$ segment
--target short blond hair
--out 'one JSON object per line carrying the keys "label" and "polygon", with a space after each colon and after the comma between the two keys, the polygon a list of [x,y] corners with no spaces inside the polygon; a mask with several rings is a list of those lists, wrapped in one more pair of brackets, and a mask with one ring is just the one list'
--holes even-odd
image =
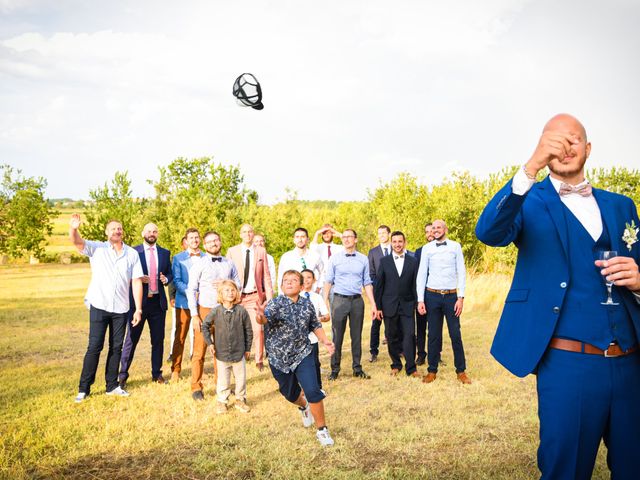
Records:
{"label": "short blond hair", "polygon": [[241,300],[241,293],[236,283],[231,280],[224,280],[218,288],[217,291],[217,299],[218,303],[222,304],[223,302],[222,291],[223,287],[228,286],[234,289],[236,294],[232,304],[238,304]]}

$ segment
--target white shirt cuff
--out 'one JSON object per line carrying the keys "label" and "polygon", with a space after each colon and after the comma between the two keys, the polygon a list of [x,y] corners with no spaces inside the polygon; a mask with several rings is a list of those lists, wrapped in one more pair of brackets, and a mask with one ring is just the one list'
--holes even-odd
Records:
{"label": "white shirt cuff", "polygon": [[638,303],[640,304],[640,292],[630,292],[634,295],[637,302]]}
{"label": "white shirt cuff", "polygon": [[517,195],[521,196],[527,193],[531,188],[535,182],[535,180],[530,179],[525,173],[522,168],[519,168],[513,178],[512,183],[512,192]]}

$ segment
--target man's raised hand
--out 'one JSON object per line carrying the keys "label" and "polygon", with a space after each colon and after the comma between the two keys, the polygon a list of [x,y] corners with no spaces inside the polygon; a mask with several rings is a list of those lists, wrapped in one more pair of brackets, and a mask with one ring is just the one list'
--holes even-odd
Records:
{"label": "man's raised hand", "polygon": [[75,213],[71,215],[70,223],[70,227],[75,230],[77,230],[81,224],[81,218],[79,214]]}
{"label": "man's raised hand", "polygon": [[561,160],[567,156],[571,156],[572,146],[579,143],[579,139],[574,135],[568,133],[551,130],[544,131],[532,156],[526,164],[526,170],[529,175],[534,176],[542,169],[548,165],[554,158]]}

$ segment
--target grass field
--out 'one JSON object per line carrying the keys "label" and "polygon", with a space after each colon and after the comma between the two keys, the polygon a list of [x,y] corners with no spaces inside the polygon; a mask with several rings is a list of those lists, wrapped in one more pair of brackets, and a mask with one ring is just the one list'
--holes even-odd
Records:
{"label": "grass field", "polygon": [[[234,410],[225,416],[216,416],[212,379],[205,377],[205,402],[193,403],[188,381],[167,385],[150,384],[150,353],[148,331],[144,332],[128,382],[131,398],[107,398],[104,394],[104,352],[91,398],[82,404],[73,403],[88,335],[88,315],[81,302],[89,279],[89,265],[0,266],[0,410],[0,474],[1,478],[186,479],[313,478],[527,479],[539,476],[536,466],[537,422],[534,378],[513,378],[489,356],[489,347],[509,279],[500,275],[470,278],[462,324],[468,368],[473,384],[465,387],[456,382],[450,345],[445,343],[443,365],[434,384],[426,385],[414,379],[390,378],[386,351],[373,366],[364,361],[364,369],[374,377],[367,381],[350,378],[350,354],[345,350],[342,377],[334,383],[325,382],[327,419],[336,446],[323,449],[316,441],[313,429],[303,429],[298,411],[282,399],[270,374],[248,366],[248,401],[253,410],[247,415]],[[593,478],[608,478],[602,446]],[[321,357],[325,370],[329,361],[325,353]],[[207,358],[208,374],[213,365]]]}

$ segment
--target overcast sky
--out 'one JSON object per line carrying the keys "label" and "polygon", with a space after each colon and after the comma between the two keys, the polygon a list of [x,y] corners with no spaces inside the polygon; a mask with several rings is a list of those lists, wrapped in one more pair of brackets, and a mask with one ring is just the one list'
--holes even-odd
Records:
{"label": "overcast sky", "polygon": [[[46,177],[49,197],[88,198],[88,191],[112,178],[116,170],[128,170],[137,196],[152,194],[146,179],[158,179],[157,168],[179,157],[211,156],[225,165],[239,165],[248,187],[257,190],[263,203],[283,198],[286,186],[295,189],[301,199],[365,199],[368,190],[406,170],[428,184],[438,183],[456,170],[466,170],[483,177],[503,166],[525,162],[533,151],[544,122],[556,112],[571,112],[584,122],[593,145],[589,166],[639,166],[637,143],[640,130],[639,0],[584,1],[541,0],[359,1],[174,1],[0,0],[0,161],[22,169],[26,175]],[[252,71],[263,85],[265,109],[261,111],[239,107],[230,93],[236,75]]]}

